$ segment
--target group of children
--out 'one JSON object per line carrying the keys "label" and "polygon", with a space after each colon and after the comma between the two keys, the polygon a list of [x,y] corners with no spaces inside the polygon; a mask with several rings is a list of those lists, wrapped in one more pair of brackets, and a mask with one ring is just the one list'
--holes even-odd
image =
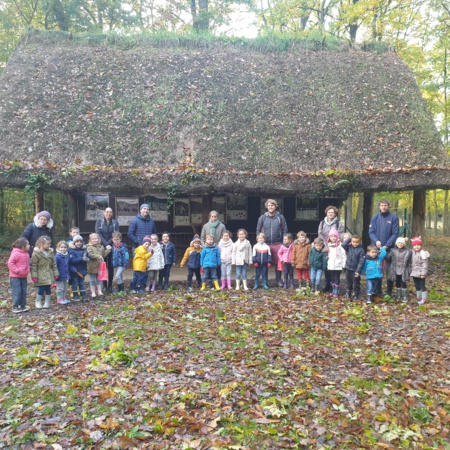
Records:
{"label": "group of children", "polygon": [[[395,248],[388,253],[382,248],[371,245],[364,251],[359,236],[344,237],[342,244],[337,230],[331,229],[326,243],[320,238],[315,238],[312,247],[304,231],[298,232],[295,242],[291,233],[284,234],[283,243],[278,252],[278,269],[284,272],[284,288],[294,288],[294,268],[301,288],[306,288],[307,282],[317,295],[323,271],[329,271],[333,298],[339,296],[341,270],[346,270],[346,299],[360,299],[361,274],[366,274],[367,284],[367,303],[371,303],[373,295],[380,292],[383,275],[383,261],[390,263],[388,273],[388,291],[395,283],[398,298],[407,301],[406,283],[409,278],[413,277],[419,304],[423,304],[427,299],[425,280],[427,276],[429,253],[422,249],[422,241],[419,236],[412,239],[412,250],[406,248],[406,239],[401,237],[397,239]],[[92,297],[102,296],[102,281],[98,279],[100,266],[111,251],[118,292],[124,291],[123,271],[128,267],[130,257],[127,247],[122,241],[122,235],[118,231],[112,234],[113,246],[103,246],[98,233],[89,234],[89,242],[85,245],[77,227],[70,229],[70,240],[57,242],[55,253],[51,247],[51,239],[47,236],[40,236],[30,257],[29,241],[22,237],[15,241],[8,263],[13,302],[13,312],[17,313],[27,311],[26,301],[27,279],[29,272],[37,291],[36,308],[50,308],[51,286],[56,283],[56,295],[58,304],[71,303],[68,288],[70,284],[73,301],[86,300],[85,276],[89,274],[89,284]],[[252,263],[256,270],[254,289],[259,289],[261,280],[263,289],[268,289],[268,271],[272,263],[272,255],[263,233],[257,234],[257,242],[252,249],[246,229],[238,229],[236,242],[232,242],[232,232],[225,230],[217,246],[212,235],[206,235],[205,246],[196,234],[184,254],[180,267],[187,267],[188,291],[192,290],[192,282],[195,274],[198,289],[205,290],[208,280],[212,281],[216,290],[232,289],[232,266],[235,266],[236,290],[248,290],[247,269]],[[133,278],[129,289],[137,293],[155,291],[157,282],[159,289],[168,289],[171,268],[176,264],[176,251],[168,233],[163,233],[161,243],[156,234],[145,236],[141,245],[135,249],[133,259]]]}

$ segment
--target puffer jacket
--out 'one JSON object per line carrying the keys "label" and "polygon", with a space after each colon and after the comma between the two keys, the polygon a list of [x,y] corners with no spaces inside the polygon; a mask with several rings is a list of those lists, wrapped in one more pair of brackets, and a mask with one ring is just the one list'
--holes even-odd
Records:
{"label": "puffer jacket", "polygon": [[345,268],[354,272],[359,273],[363,270],[365,262],[365,258],[366,254],[361,243],[358,247],[354,247],[351,244],[351,238],[344,241],[342,245],[347,254],[346,263]]}
{"label": "puffer jacket", "polygon": [[101,244],[95,245],[88,243],[86,246],[89,257],[89,261],[87,264],[87,272],[90,274],[98,274],[99,270],[100,263],[104,261],[104,259],[110,252],[110,250],[106,250]]}
{"label": "puffer jacket", "polygon": [[129,227],[127,236],[132,242],[135,248],[141,245],[144,237],[153,234],[157,234],[155,223],[149,216],[145,218],[139,213],[136,217],[131,220]]}
{"label": "puffer jacket", "polygon": [[386,249],[382,247],[379,254],[376,258],[370,258],[366,253],[365,260],[364,270],[361,272],[366,274],[366,278],[369,279],[383,278],[383,273],[382,262],[384,258],[385,260],[386,254]]}
{"label": "puffer jacket", "polygon": [[31,278],[37,278],[37,283],[36,281],[35,286],[47,286],[53,284],[55,281],[55,277],[60,275],[58,271],[55,257],[52,249],[50,249],[45,253],[35,247],[31,259]]}
{"label": "puffer jacket", "polygon": [[182,260],[180,264],[180,267],[184,267],[187,262],[187,267],[190,269],[199,269],[201,265],[200,262],[202,248],[200,246],[197,250],[194,246],[189,246],[186,250]]}
{"label": "puffer jacket", "polygon": [[252,263],[252,250],[250,242],[246,238],[242,243],[239,239],[233,244],[232,257],[232,264],[234,265],[241,266],[245,264],[249,264]]}
{"label": "puffer jacket", "polygon": [[200,263],[203,268],[211,268],[218,267],[220,264],[220,252],[218,248],[219,247],[213,246],[208,246],[203,248],[201,254]]}
{"label": "puffer jacket", "polygon": [[303,244],[297,240],[295,241],[294,246],[292,257],[292,265],[297,269],[303,269],[301,270],[309,269],[310,265],[309,258],[311,250],[311,246],[308,238]]}
{"label": "puffer jacket", "polygon": [[387,276],[388,280],[392,281],[396,281],[397,271],[397,266],[401,260],[402,262],[401,273],[403,282],[407,281],[411,275],[412,265],[412,250],[405,248],[400,249],[395,247],[388,253],[385,259],[390,262],[389,270]]}
{"label": "puffer jacket", "polygon": [[412,258],[412,266],[411,277],[418,277],[427,276],[428,272],[428,263],[430,256],[430,252],[423,250],[421,250],[418,252],[413,251]]}
{"label": "puffer jacket", "polygon": [[69,269],[72,275],[77,273],[77,272],[84,276],[87,274],[87,263],[89,259],[88,253],[84,244],[81,248],[77,248],[73,243],[70,243],[68,252],[69,254]]}
{"label": "puffer jacket", "polygon": [[253,264],[258,264],[259,266],[264,265],[271,264],[272,260],[270,248],[267,244],[263,243],[263,244],[258,243],[254,245],[252,258],[253,260]]}
{"label": "puffer jacket", "polygon": [[292,256],[294,247],[294,243],[292,242],[287,246],[284,244],[281,245],[278,251],[278,258],[280,262],[285,263],[291,264],[292,262]]}
{"label": "puffer jacket", "polygon": [[[337,229],[331,229],[329,234],[327,243],[328,251],[328,260],[327,269],[335,271],[344,269],[346,264],[346,259],[347,255],[341,244],[339,233]],[[336,236],[337,240],[335,243],[331,243],[330,236]]]}
{"label": "puffer jacket", "polygon": [[222,263],[231,263],[232,261],[233,242],[230,238],[228,241],[224,241],[222,238],[219,242],[218,246],[220,253],[220,259]]}
{"label": "puffer jacket", "polygon": [[19,248],[13,248],[8,261],[9,275],[12,278],[27,278],[27,276],[30,271],[30,256],[27,251],[25,251]]}
{"label": "puffer jacket", "polygon": [[68,251],[64,254],[57,251],[56,256],[56,261],[59,274],[59,281],[67,281],[70,279],[69,264],[69,256]]}
{"label": "puffer jacket", "polygon": [[53,242],[53,231],[54,223],[52,219],[50,218],[46,226],[42,227],[39,221],[38,217],[38,213],[34,218],[32,223],[28,225],[22,234],[22,237],[24,237],[28,240],[30,245],[29,254],[32,255],[35,245],[39,237],[44,236],[49,236]]}
{"label": "puffer jacket", "polygon": [[164,268],[164,256],[161,247],[159,243],[154,246],[150,245],[149,250],[151,252],[153,252],[153,256],[149,259],[147,261],[147,270],[160,270]]}
{"label": "puffer jacket", "polygon": [[160,243],[164,258],[164,261],[165,265],[171,265],[171,266],[176,263],[176,249],[175,245],[171,242],[169,241],[166,245],[162,242]]}
{"label": "puffer jacket", "polygon": [[320,251],[317,250],[313,247],[310,252],[309,261],[311,269],[318,270],[327,270],[327,253],[322,250]]}
{"label": "puffer jacket", "polygon": [[148,251],[143,245],[139,246],[135,250],[133,261],[133,269],[134,271],[145,272],[147,271],[147,263],[148,259],[152,257],[153,253]]}
{"label": "puffer jacket", "polygon": [[276,211],[275,216],[270,216],[268,212],[259,217],[257,224],[256,235],[260,233],[264,233],[266,238],[265,241],[267,245],[282,243],[284,234],[288,233],[288,229],[286,221],[283,215]]}

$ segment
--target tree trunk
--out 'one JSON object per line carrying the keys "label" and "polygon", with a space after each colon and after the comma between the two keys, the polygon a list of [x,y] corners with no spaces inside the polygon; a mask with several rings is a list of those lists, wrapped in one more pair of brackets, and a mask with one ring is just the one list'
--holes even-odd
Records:
{"label": "tree trunk", "polygon": [[444,193],[444,201],[443,222],[443,236],[450,236],[450,224],[449,203],[449,190],[445,190]]}
{"label": "tree trunk", "polygon": [[5,201],[5,195],[4,190],[2,187],[0,190],[0,234],[4,234],[6,226]]}
{"label": "tree trunk", "polygon": [[345,224],[352,234],[355,234],[354,228],[353,213],[353,193],[349,193],[346,203],[346,211]]}
{"label": "tree trunk", "polygon": [[363,202],[363,222],[362,239],[364,248],[371,244],[370,238],[368,233],[369,231],[369,227],[373,211],[373,200],[374,198],[373,193],[364,193]]}
{"label": "tree trunk", "polygon": [[44,210],[44,192],[40,190],[37,190],[35,193],[35,213],[37,214],[42,211]]}
{"label": "tree trunk", "polygon": [[67,209],[66,207],[67,214],[67,218],[66,218],[69,229],[73,227],[79,226],[78,223],[77,206],[77,202],[76,197],[75,197],[71,194],[67,194]]}
{"label": "tree trunk", "polygon": [[426,190],[420,190],[418,191],[414,191],[413,196],[413,203],[412,230],[413,236],[420,236],[424,237],[425,233],[425,222],[426,200]]}
{"label": "tree trunk", "polygon": [[363,223],[363,195],[360,193],[358,193],[357,198],[357,204],[356,221],[355,226],[356,232],[360,235],[362,235]]}
{"label": "tree trunk", "polygon": [[434,236],[437,236],[438,232],[438,210],[437,193],[436,188],[434,191],[433,189],[433,193],[434,213],[434,219],[433,217],[434,223]]}

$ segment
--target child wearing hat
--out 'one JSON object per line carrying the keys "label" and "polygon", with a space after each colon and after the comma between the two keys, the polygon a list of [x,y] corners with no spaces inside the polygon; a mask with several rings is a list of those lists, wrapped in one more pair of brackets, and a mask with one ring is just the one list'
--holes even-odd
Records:
{"label": "child wearing hat", "polygon": [[[396,297],[404,302],[408,302],[407,291],[407,281],[410,277],[412,266],[412,251],[406,247],[406,242],[407,238],[400,237],[396,239],[395,247],[386,255],[386,260],[390,262],[389,268],[387,274],[388,284],[393,286],[395,282],[396,291]],[[392,290],[391,293],[387,295],[392,295]]]}
{"label": "child wearing hat", "polygon": [[88,253],[83,241],[83,237],[80,235],[75,235],[72,242],[68,244],[69,264],[69,269],[71,281],[73,296],[73,301],[86,301],[85,278],[87,271],[87,263],[89,259]]}
{"label": "child wearing hat", "polygon": [[188,273],[187,279],[188,285],[188,291],[192,291],[192,283],[193,275],[195,274],[198,287],[200,289],[201,285],[200,261],[202,248],[201,244],[201,240],[199,235],[194,235],[193,239],[188,247],[185,252],[182,260],[179,267],[184,267],[187,263]]}
{"label": "child wearing hat", "polygon": [[424,304],[427,300],[427,294],[425,280],[428,273],[428,261],[430,257],[430,253],[422,249],[423,244],[422,240],[420,236],[412,238],[412,244],[413,249],[412,258],[412,265],[411,276],[413,279],[415,285],[417,298],[419,305]]}
{"label": "child wearing hat", "polygon": [[151,244],[151,240],[150,237],[144,237],[142,245],[138,246],[135,250],[133,261],[133,278],[130,287],[130,291],[134,291],[136,293],[143,293],[147,282],[148,277],[147,266],[147,260],[153,256],[153,252],[149,248]]}

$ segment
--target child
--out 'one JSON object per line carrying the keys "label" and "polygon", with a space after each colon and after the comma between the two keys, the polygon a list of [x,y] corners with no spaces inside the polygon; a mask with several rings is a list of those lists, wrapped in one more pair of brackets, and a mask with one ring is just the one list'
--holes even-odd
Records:
{"label": "child", "polygon": [[372,245],[367,246],[367,252],[365,257],[365,261],[364,268],[362,273],[366,273],[367,285],[367,296],[366,303],[368,304],[372,303],[371,299],[373,294],[377,293],[381,284],[383,276],[382,263],[383,260],[386,256],[386,249],[382,246],[379,254],[377,246]]}
{"label": "child", "polygon": [[231,291],[231,281],[232,261],[232,257],[233,243],[231,239],[232,237],[232,233],[226,229],[222,234],[222,237],[218,243],[218,247],[220,252],[221,270],[221,278],[222,282],[221,289],[223,290],[227,288]]}
{"label": "child", "polygon": [[174,244],[170,240],[170,235],[167,231],[162,234],[162,242],[160,243],[164,259],[164,268],[159,273],[159,278],[158,285],[159,289],[167,290],[169,287],[169,282],[171,267],[176,265],[176,249]]}
{"label": "child", "polygon": [[427,300],[427,293],[426,288],[425,281],[428,271],[428,262],[430,255],[429,251],[422,250],[423,243],[420,236],[412,238],[413,253],[412,256],[412,268],[411,275],[413,279],[415,285],[417,298],[419,305],[423,305]]}
{"label": "child", "polygon": [[117,292],[124,292],[124,281],[122,276],[124,271],[128,266],[129,260],[129,255],[127,246],[122,242],[122,234],[119,232],[113,232],[111,236],[113,244],[113,249],[112,262],[115,273],[115,277],[117,285]]}
{"label": "child", "polygon": [[[37,309],[46,308],[50,308],[51,286],[59,277],[59,273],[57,268],[56,261],[53,251],[50,247],[51,243],[51,238],[48,236],[40,236],[37,241],[31,258],[31,277],[33,282],[38,289],[35,305]],[[45,301],[43,306],[42,304],[42,298],[45,293]]]}
{"label": "child", "polygon": [[209,278],[213,280],[216,292],[220,290],[217,274],[217,268],[220,264],[220,251],[216,246],[214,240],[214,236],[209,234],[210,235],[206,235],[205,242],[205,247],[201,250],[200,264],[204,271],[202,278],[202,283],[201,290],[206,290],[206,282]]}
{"label": "child", "polygon": [[150,245],[149,249],[153,254],[152,258],[147,260],[148,279],[146,285],[146,292],[150,292],[150,283],[151,285],[151,292],[155,292],[158,273],[158,271],[164,269],[164,256],[160,244],[159,246],[158,237],[155,233],[150,236]]}
{"label": "child", "polygon": [[283,242],[278,251],[278,260],[283,264],[284,282],[283,288],[287,289],[289,285],[289,287],[294,289],[293,282],[293,270],[292,257],[294,245],[293,242],[293,237],[291,233],[287,233],[283,235]]}
{"label": "child", "polygon": [[313,248],[310,251],[309,261],[311,269],[311,279],[313,286],[314,290],[314,294],[318,295],[320,293],[319,290],[320,280],[324,271],[327,270],[327,253],[323,251],[324,247],[324,242],[322,238],[319,237],[314,240]]}
{"label": "child", "polygon": [[[408,302],[407,293],[407,287],[406,283],[410,276],[412,267],[412,256],[413,252],[405,247],[406,239],[400,236],[396,241],[395,246],[386,256],[386,261],[390,262],[387,275],[388,283],[391,287],[395,282],[397,298],[401,298],[404,302]],[[392,295],[392,286],[390,291],[391,295]]]}
{"label": "child", "polygon": [[85,301],[86,299],[85,283],[84,278],[87,273],[87,262],[89,261],[89,257],[81,235],[75,235],[72,242],[69,245],[69,266],[71,282],[72,286],[73,298],[74,301]]}
{"label": "child", "polygon": [[153,253],[149,249],[151,242],[150,238],[144,237],[142,245],[135,248],[133,262],[133,278],[130,287],[130,291],[137,293],[143,293],[146,285],[148,276],[147,267],[147,263],[148,259],[152,257]]}
{"label": "child", "polygon": [[236,290],[240,290],[240,282],[242,277],[243,290],[248,291],[247,280],[247,271],[248,267],[252,262],[252,250],[251,245],[247,238],[248,234],[245,229],[240,228],[237,233],[238,240],[233,244],[232,253],[232,264],[236,266]]}
{"label": "child", "polygon": [[104,258],[110,253],[111,249],[110,245],[106,246],[106,248],[101,245],[101,241],[99,235],[96,233],[91,233],[89,236],[89,243],[86,245],[89,258],[89,262],[87,264],[87,272],[90,277],[89,281],[91,292],[92,299],[96,297],[96,292],[95,287],[97,284],[98,296],[103,296],[102,288],[103,282],[97,279],[100,263],[104,262]]}
{"label": "child", "polygon": [[270,248],[265,242],[265,234],[260,232],[257,236],[257,242],[253,248],[253,255],[252,253],[253,264],[256,269],[254,289],[259,289],[259,279],[261,275],[262,281],[264,289],[268,289],[268,270],[271,266],[272,261]]}
{"label": "child", "polygon": [[71,227],[69,231],[69,236],[70,236],[67,242],[68,245],[73,242],[74,237],[78,235],[80,235],[80,229],[77,227]]}
{"label": "child", "polygon": [[302,289],[306,289],[306,284],[310,281],[309,272],[310,263],[309,262],[309,258],[311,250],[310,242],[305,232],[300,230],[297,234],[297,240],[295,241],[292,256],[292,266],[296,269],[297,277],[299,285]]}
{"label": "child", "polygon": [[192,291],[192,282],[193,276],[195,273],[197,283],[199,289],[201,286],[201,276],[200,271],[201,263],[200,265],[201,252],[202,250],[200,237],[197,235],[195,235],[189,246],[186,250],[182,260],[179,267],[184,267],[187,262],[188,271],[188,275],[187,279],[188,285],[188,291]]}
{"label": "child", "polygon": [[28,240],[22,236],[12,244],[12,250],[8,262],[10,281],[13,303],[13,313],[27,312],[29,310],[26,306],[27,282],[27,277],[30,270],[30,257],[28,251],[30,246]]}
{"label": "child", "polygon": [[59,274],[59,278],[57,282],[57,287],[56,291],[57,299],[57,303],[64,305],[70,303],[70,300],[66,299],[68,291],[68,280],[70,279],[69,262],[68,247],[66,241],[61,241],[57,243],[56,252],[56,262]]}
{"label": "child", "polygon": [[329,234],[327,243],[328,249],[328,256],[327,269],[330,273],[332,288],[332,298],[339,298],[340,275],[345,266],[346,262],[346,255],[345,251],[342,247],[338,231],[335,229],[331,229]]}
{"label": "child", "polygon": [[345,269],[346,267],[346,282],[347,286],[346,291],[346,298],[352,301],[352,292],[354,288],[354,299],[358,300],[360,296],[360,284],[361,278],[360,276],[365,264],[365,253],[362,245],[360,236],[354,235],[350,238],[345,239],[342,245],[347,254]]}

